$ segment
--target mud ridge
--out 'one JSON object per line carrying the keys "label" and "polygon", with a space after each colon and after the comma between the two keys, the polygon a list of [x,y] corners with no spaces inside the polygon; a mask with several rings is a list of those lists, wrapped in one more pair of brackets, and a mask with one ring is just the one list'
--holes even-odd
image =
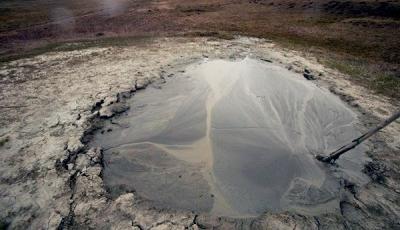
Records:
{"label": "mud ridge", "polygon": [[[127,92],[118,92],[115,96],[102,99],[94,104],[91,109],[92,115],[89,119],[90,126],[83,132],[83,137],[78,141],[82,144],[79,148],[67,147],[68,157],[61,162],[57,160],[56,165],[61,164],[64,170],[76,170],[69,178],[69,186],[72,192],[71,192],[69,212],[68,216],[62,218],[61,222],[57,229],[72,229],[75,225],[74,220],[75,216],[76,200],[76,184],[78,177],[85,176],[85,171],[91,167],[100,167],[101,169],[98,175],[102,180],[102,173],[104,166],[103,153],[101,149],[89,149],[87,144],[94,131],[100,128],[102,120],[110,119],[115,116],[129,109],[129,107],[126,107],[123,100],[131,97],[138,90],[145,89],[150,82],[147,79],[143,81],[136,81],[134,87]],[[84,165],[76,165],[78,157],[83,156],[84,157],[88,155],[90,158],[90,163],[86,162],[80,163]],[[125,109],[115,109],[117,105],[117,108],[123,107]],[[139,227],[141,229],[140,225],[131,225]],[[71,151],[70,149],[75,149],[75,151]]]}
{"label": "mud ridge", "polygon": [[[63,217],[58,229],[69,229],[79,227],[74,223],[76,203],[76,183],[79,177],[85,176],[85,172],[80,169],[76,169],[77,158],[81,155],[87,154],[90,151],[97,151],[88,148],[87,144],[95,131],[102,128],[102,122],[108,120],[112,122],[112,119],[119,114],[124,112],[128,109],[121,110],[113,109],[116,106],[125,106],[125,99],[132,97],[137,90],[143,90],[153,82],[146,79],[135,81],[135,86],[128,92],[118,92],[114,97],[102,99],[94,104],[92,110],[93,115],[90,120],[91,126],[86,129],[81,139],[84,145],[77,148],[73,145],[70,149],[67,145],[68,157],[61,162],[63,170],[71,169],[71,164],[75,171],[69,178],[69,185],[72,190],[70,208],[70,212],[68,216]],[[257,230],[260,217],[247,220],[243,220],[220,217],[213,217],[201,214],[200,216],[196,214],[193,218],[193,221],[187,227],[192,228],[196,226],[201,229],[208,229],[216,227],[231,226],[240,229],[253,228]],[[350,193],[350,200],[354,199],[365,206],[362,201],[357,199],[357,187],[347,180],[343,180],[342,187],[346,191],[345,198],[340,202],[341,218],[345,221],[341,223],[345,229],[354,224],[347,220],[348,210],[345,209],[349,205],[363,212],[364,208],[360,207],[352,201],[346,201],[349,197],[348,193]],[[378,176],[379,182],[383,182],[386,176],[381,169],[386,167],[380,162],[373,161],[365,165],[365,171],[375,182]],[[289,218],[302,219],[304,223],[308,222],[317,229],[321,229],[321,220],[327,217],[313,216],[308,217],[299,214],[295,214]],[[166,225],[172,227],[181,225],[169,220],[164,220],[151,225],[147,228],[137,223],[132,222],[132,226],[141,229],[151,229]],[[351,96],[330,88],[331,92],[339,96],[345,102],[351,106],[356,108],[360,107],[353,103],[355,99]],[[102,181],[102,173],[104,165],[102,152],[100,148],[99,153],[99,160],[97,163],[88,165],[88,167],[102,167],[99,176]],[[375,121],[379,119],[371,115],[369,117],[366,112],[361,112],[364,116],[368,116],[368,121],[374,120]],[[156,208],[154,210],[161,213],[163,211]],[[295,221],[294,228],[298,227]],[[198,221],[201,216],[203,221]],[[377,149],[383,149],[380,145]],[[55,164],[60,164],[58,160]],[[105,191],[104,185],[101,185],[104,190]],[[107,203],[112,202],[107,199]],[[110,196],[102,194],[106,197]]]}

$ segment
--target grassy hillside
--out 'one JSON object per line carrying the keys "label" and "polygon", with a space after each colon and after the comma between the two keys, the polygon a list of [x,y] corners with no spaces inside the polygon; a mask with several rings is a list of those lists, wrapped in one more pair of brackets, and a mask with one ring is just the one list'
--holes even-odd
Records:
{"label": "grassy hillside", "polygon": [[226,37],[236,34],[247,35],[273,39],[283,45],[317,54],[325,64],[329,65],[353,76],[355,82],[374,89],[378,92],[400,99],[400,2],[388,0],[249,0],[207,0],[201,1],[167,0],[150,1],[144,0],[89,0],[85,1],[71,0],[58,1],[54,0],[2,0],[0,4],[0,54],[3,60],[8,60],[17,54],[24,53],[29,50],[58,42],[106,37],[179,35],[214,35]]}

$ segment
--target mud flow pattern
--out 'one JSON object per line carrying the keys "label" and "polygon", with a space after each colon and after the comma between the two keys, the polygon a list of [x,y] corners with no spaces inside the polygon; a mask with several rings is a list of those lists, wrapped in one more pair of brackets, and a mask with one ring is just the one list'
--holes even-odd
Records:
{"label": "mud flow pattern", "polygon": [[113,131],[96,133],[91,145],[103,147],[106,165],[104,175],[106,185],[114,196],[134,189],[138,196],[152,203],[157,207],[210,213],[215,215],[237,217],[255,216],[267,211],[277,212],[291,210],[306,214],[334,213],[339,211],[339,199],[340,181],[345,179],[357,184],[365,184],[368,179],[361,172],[366,147],[362,145],[340,159],[336,168],[328,168],[314,159],[314,153],[328,153],[360,134],[355,127],[357,116],[335,96],[302,77],[275,64],[248,58],[233,61],[206,59],[188,66],[159,87],[149,86],[146,90],[138,91],[128,102],[131,110],[107,123],[103,129]]}

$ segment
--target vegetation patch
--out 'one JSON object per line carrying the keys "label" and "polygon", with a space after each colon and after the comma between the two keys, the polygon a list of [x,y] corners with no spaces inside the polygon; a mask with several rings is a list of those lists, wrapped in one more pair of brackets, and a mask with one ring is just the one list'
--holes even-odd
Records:
{"label": "vegetation patch", "polygon": [[70,41],[63,42],[59,42],[51,43],[28,50],[19,52],[16,52],[12,54],[0,56],[0,64],[5,63],[23,58],[27,58],[36,56],[44,53],[51,52],[64,52],[69,51],[80,50],[89,48],[94,47],[106,47],[115,46],[119,47],[130,46],[136,45],[134,46],[144,45],[151,40],[151,36],[129,36],[125,37],[108,37],[93,39],[86,39]]}
{"label": "vegetation patch", "polygon": [[325,57],[322,61],[326,66],[337,70],[345,74],[349,75],[351,80],[357,82],[357,83],[375,91],[376,93],[385,95],[394,98],[400,98],[400,75],[396,70],[390,71],[390,67],[384,67],[385,64],[377,64],[371,63],[365,60],[354,57],[351,58],[347,57],[348,58],[337,56],[333,57],[332,56],[328,57]]}
{"label": "vegetation patch", "polygon": [[198,13],[213,12],[218,10],[222,7],[219,5],[214,5],[198,4],[200,5],[190,6],[178,6],[176,9],[181,12],[186,13],[195,13],[200,14]]}
{"label": "vegetation patch", "polygon": [[376,47],[371,47],[360,44],[345,44],[345,41],[333,40],[327,41],[321,40],[315,40],[311,38],[302,38],[298,36],[290,35],[274,35],[270,37],[282,46],[287,48],[301,51],[305,53],[311,53],[318,58],[321,64],[350,76],[353,82],[375,91],[376,93],[394,98],[400,98],[400,69],[396,60],[390,62],[380,59],[379,55],[382,55],[382,51],[377,50]]}

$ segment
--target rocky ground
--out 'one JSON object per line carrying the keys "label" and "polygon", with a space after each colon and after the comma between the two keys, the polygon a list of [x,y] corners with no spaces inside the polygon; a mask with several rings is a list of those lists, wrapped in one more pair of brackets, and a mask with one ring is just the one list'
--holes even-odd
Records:
{"label": "rocky ground", "polygon": [[400,229],[400,123],[396,122],[369,141],[371,162],[366,165],[364,172],[371,177],[371,182],[360,188],[348,181],[343,181],[341,215],[305,216],[290,212],[280,213],[266,213],[254,219],[234,219],[213,217],[203,214],[157,209],[137,197],[134,191],[113,199],[105,189],[102,180],[103,161],[101,149],[87,147],[87,143],[93,130],[106,119],[126,110],[125,99],[134,95],[136,90],[144,89],[150,82],[166,80],[187,64],[206,56],[210,58],[238,58],[248,56],[276,63],[298,73],[311,72],[305,75],[311,79],[316,78],[315,83],[337,95],[359,114],[361,130],[365,130],[389,115],[400,106],[397,100],[375,95],[370,90],[351,83],[347,76],[319,64],[315,58],[307,54],[283,49],[268,41],[241,37],[233,40],[224,40],[204,38],[162,38],[151,40],[127,47],[101,47],[65,52],[50,52],[35,57],[4,63],[0,68],[0,189],[0,229],[208,229],[249,229]]}

